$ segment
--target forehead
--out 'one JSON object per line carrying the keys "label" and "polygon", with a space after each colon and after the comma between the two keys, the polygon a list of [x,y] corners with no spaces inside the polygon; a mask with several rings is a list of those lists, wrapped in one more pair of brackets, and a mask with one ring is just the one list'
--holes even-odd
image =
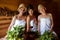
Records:
{"label": "forehead", "polygon": [[41,8],[46,8],[42,5],[38,5],[39,10]]}
{"label": "forehead", "polygon": [[19,9],[26,9],[24,7],[20,7]]}
{"label": "forehead", "polygon": [[34,10],[32,9],[28,9],[32,11]]}
{"label": "forehead", "polygon": [[44,9],[44,7],[38,7],[38,9]]}

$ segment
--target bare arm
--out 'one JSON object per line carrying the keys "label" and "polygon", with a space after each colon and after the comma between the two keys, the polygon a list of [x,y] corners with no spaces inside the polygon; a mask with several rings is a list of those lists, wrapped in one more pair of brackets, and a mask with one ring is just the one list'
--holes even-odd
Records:
{"label": "bare arm", "polygon": [[[15,15],[12,19],[12,21],[8,29],[8,32],[14,24],[15,22],[15,17],[16,19]],[[3,38],[7,38],[7,34],[6,36]]]}
{"label": "bare arm", "polygon": [[35,17],[34,20],[35,25],[37,25],[37,21]]}
{"label": "bare arm", "polygon": [[11,23],[8,29],[9,30],[10,30],[12,26],[13,26],[15,22],[16,17],[15,15],[12,19]]}
{"label": "bare arm", "polygon": [[38,32],[40,32],[40,16],[38,16]]}
{"label": "bare arm", "polygon": [[51,23],[51,31],[53,28],[54,23],[53,25],[53,19],[52,14],[48,14],[50,15]]}
{"label": "bare arm", "polygon": [[27,33],[30,29],[30,17],[28,15],[27,20]]}

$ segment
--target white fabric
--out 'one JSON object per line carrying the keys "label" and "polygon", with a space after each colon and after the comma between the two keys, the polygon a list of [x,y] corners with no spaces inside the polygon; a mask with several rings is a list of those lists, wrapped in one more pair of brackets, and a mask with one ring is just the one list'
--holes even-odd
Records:
{"label": "white fabric", "polygon": [[12,26],[11,31],[15,28],[12,28],[18,26],[23,26],[24,27],[26,22],[24,20],[20,20],[16,19],[15,22],[16,23]]}
{"label": "white fabric", "polygon": [[50,30],[51,26],[50,18],[49,17],[47,18],[40,18],[40,29],[41,35],[46,31]]}
{"label": "white fabric", "polygon": [[31,28],[31,31],[37,31],[37,28],[35,23],[34,20],[31,20],[30,22],[30,26],[34,28]]}

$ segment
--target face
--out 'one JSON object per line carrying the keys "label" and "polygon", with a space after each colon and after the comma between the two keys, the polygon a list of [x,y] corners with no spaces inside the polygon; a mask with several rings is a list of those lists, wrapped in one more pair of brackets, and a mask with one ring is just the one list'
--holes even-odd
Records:
{"label": "face", "polygon": [[18,12],[20,13],[24,13],[25,9],[26,8],[20,7],[22,8],[19,8]]}
{"label": "face", "polygon": [[33,10],[31,9],[28,10],[29,15],[33,15]]}
{"label": "face", "polygon": [[45,8],[43,7],[39,8],[38,9],[39,13],[45,13]]}

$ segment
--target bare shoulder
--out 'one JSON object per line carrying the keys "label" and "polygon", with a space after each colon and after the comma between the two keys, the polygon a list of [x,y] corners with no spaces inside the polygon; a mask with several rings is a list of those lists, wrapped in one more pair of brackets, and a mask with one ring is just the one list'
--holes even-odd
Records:
{"label": "bare shoulder", "polygon": [[40,20],[41,16],[40,14],[38,17],[38,20]]}
{"label": "bare shoulder", "polygon": [[50,16],[52,16],[52,14],[50,13],[47,14]]}
{"label": "bare shoulder", "polygon": [[17,15],[16,15],[12,17],[13,19],[17,18]]}

